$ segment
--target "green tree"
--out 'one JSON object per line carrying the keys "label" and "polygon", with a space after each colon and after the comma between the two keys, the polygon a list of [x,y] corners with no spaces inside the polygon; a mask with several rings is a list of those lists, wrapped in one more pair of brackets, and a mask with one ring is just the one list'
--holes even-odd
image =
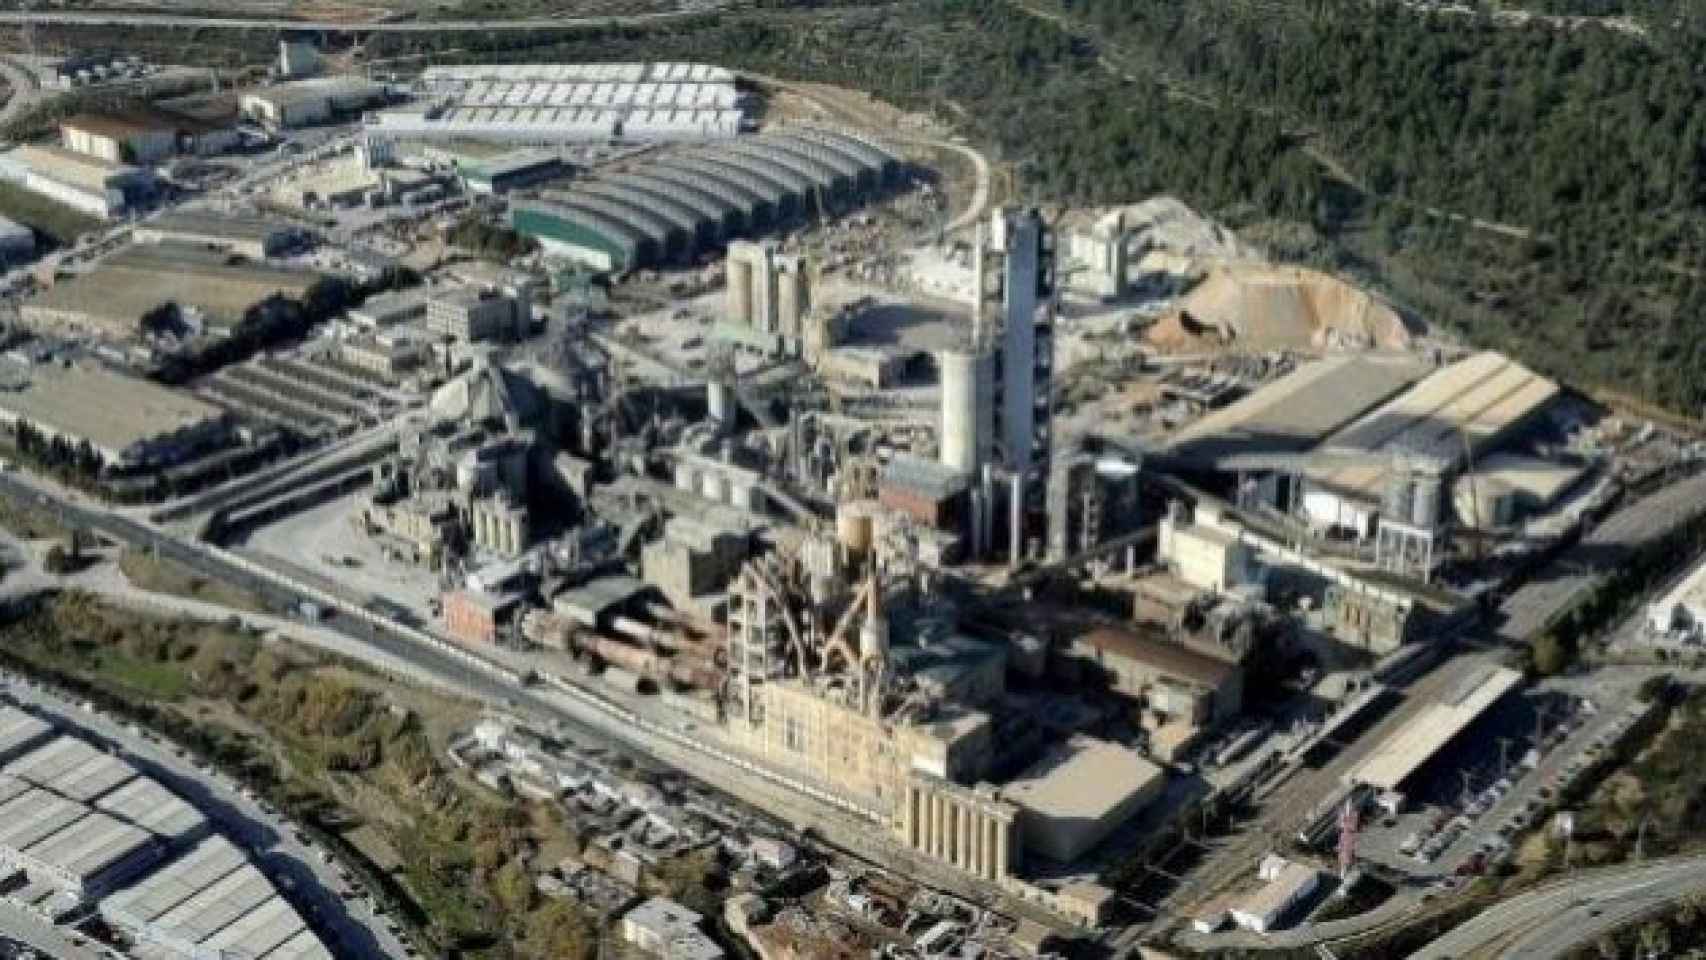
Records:
{"label": "green tree", "polygon": [[1554,634],[1549,632],[1541,635],[1533,641],[1530,653],[1530,658],[1534,672],[1543,677],[1554,676],[1563,672],[1569,666],[1571,654],[1566,644]]}

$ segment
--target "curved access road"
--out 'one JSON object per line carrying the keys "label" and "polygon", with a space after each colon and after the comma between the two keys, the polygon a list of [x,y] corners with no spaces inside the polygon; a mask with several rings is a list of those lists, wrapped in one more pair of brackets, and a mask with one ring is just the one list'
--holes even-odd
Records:
{"label": "curved access road", "polygon": [[1555,883],[1492,906],[1410,956],[1410,960],[1466,960],[1497,957],[1512,960],[1551,960],[1696,891],[1706,890],[1706,856],[1692,856],[1608,869]]}
{"label": "curved access road", "polygon": [[323,21],[260,17],[213,17],[132,12],[35,10],[29,11],[0,11],[0,24],[17,23],[53,24],[77,26],[171,26],[205,28],[296,30],[353,33],[405,33],[515,31],[562,29],[609,25],[640,25],[689,17],[726,9],[733,0],[683,0],[676,9],[643,13],[572,17],[539,17],[512,19],[486,19]]}

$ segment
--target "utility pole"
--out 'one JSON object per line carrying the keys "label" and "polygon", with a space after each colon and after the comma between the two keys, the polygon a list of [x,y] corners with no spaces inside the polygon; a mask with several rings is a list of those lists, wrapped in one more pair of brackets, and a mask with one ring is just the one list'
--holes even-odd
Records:
{"label": "utility pole", "polygon": [[1508,755],[1509,749],[1513,742],[1511,738],[1503,736],[1497,738],[1500,749],[1499,777],[1502,778],[1508,775],[1509,766],[1508,761]]}

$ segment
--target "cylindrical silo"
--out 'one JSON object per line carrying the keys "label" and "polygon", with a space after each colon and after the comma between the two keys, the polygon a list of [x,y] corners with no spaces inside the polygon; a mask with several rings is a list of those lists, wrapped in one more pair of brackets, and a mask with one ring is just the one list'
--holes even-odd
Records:
{"label": "cylindrical silo", "polygon": [[731,425],[735,422],[737,406],[734,387],[726,381],[718,379],[712,379],[707,382],[707,398],[709,418],[714,422],[725,425]]}
{"label": "cylindrical silo", "polygon": [[1394,468],[1388,474],[1382,504],[1382,517],[1398,523],[1409,523],[1413,512],[1414,492],[1413,474],[1407,469]]}
{"label": "cylindrical silo", "polygon": [[852,556],[866,556],[874,546],[874,513],[870,503],[863,501],[851,501],[840,504],[837,509],[837,525],[838,539],[845,550]]}
{"label": "cylindrical silo", "polygon": [[1422,529],[1432,529],[1438,526],[1442,509],[1443,491],[1443,479],[1436,474],[1418,474],[1415,481],[1411,515],[1413,525]]}
{"label": "cylindrical silo", "polygon": [[727,301],[728,323],[740,326],[751,326],[753,322],[753,264],[749,261],[731,256],[727,263]]}
{"label": "cylindrical silo", "polygon": [[979,466],[981,442],[979,427],[982,421],[979,405],[984,393],[980,383],[985,374],[985,364],[978,354],[963,350],[943,351],[939,359],[941,390],[940,458],[943,463],[958,470],[975,472]]}

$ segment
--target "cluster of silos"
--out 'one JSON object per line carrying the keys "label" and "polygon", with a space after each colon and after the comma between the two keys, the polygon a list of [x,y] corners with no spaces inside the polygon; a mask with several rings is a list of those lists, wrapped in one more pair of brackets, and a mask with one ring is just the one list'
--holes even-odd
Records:
{"label": "cluster of silos", "polygon": [[501,499],[475,500],[470,511],[471,530],[475,546],[504,556],[518,555],[526,549],[530,536],[529,518],[526,509]]}
{"label": "cluster of silos", "polygon": [[736,242],[729,245],[726,263],[726,309],[728,324],[791,338],[802,336],[811,304],[809,266],[802,257],[782,254],[774,243]]}

